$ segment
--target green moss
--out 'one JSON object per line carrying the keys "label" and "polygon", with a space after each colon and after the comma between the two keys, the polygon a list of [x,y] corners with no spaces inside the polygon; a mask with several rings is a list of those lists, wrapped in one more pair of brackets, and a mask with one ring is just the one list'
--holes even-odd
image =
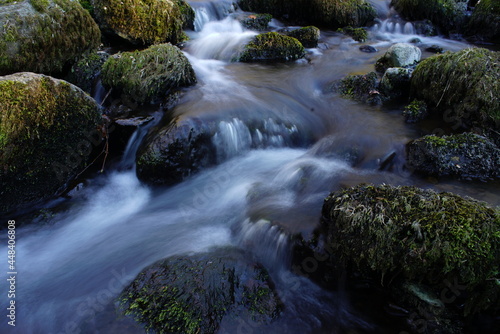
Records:
{"label": "green moss", "polygon": [[342,79],[338,85],[338,90],[343,97],[356,100],[367,103],[378,103],[380,98],[380,94],[377,90],[377,85],[378,77],[375,72],[371,72],[365,75],[349,75]]}
{"label": "green moss", "polygon": [[304,47],[308,48],[312,48],[317,47],[320,36],[320,31],[317,27],[311,26],[308,26],[284,33],[289,36],[297,39]]}
{"label": "green moss", "polygon": [[1,78],[0,83],[0,170],[1,189],[0,194],[1,203],[0,213],[31,201],[47,198],[58,192],[75,173],[84,167],[89,157],[90,144],[87,134],[96,130],[97,126],[102,123],[98,106],[86,94],[65,82],[54,80],[48,77],[31,74],[18,74]]}
{"label": "green moss", "polygon": [[373,8],[364,0],[274,0],[270,1],[266,0],[241,0],[238,2],[242,9],[253,12],[268,13],[278,17],[287,17],[288,20],[292,20],[299,23],[312,24],[333,29],[346,26],[362,26],[373,20],[376,14]]}
{"label": "green moss", "polygon": [[30,0],[30,2],[35,10],[39,11],[40,12],[45,12],[50,3],[49,0]]}
{"label": "green moss", "polygon": [[376,273],[382,277],[382,282],[387,283],[394,279],[421,282],[433,287],[444,288],[447,282],[453,282],[457,280],[467,288],[465,313],[476,312],[480,310],[498,306],[492,297],[496,296],[500,286],[491,283],[498,279],[498,265],[500,258],[500,211],[479,202],[449,193],[441,193],[410,187],[375,186],[364,185],[336,192],[327,197],[323,209],[324,225],[329,230],[327,239],[334,252],[350,267],[367,274]]}
{"label": "green moss", "polygon": [[392,0],[392,5],[405,19],[415,21],[429,19],[434,24],[438,26],[446,32],[453,30],[459,30],[463,28],[466,16],[467,0]]}
{"label": "green moss", "polygon": [[500,2],[493,0],[482,0],[475,8],[470,21],[467,27],[467,33],[470,35],[474,35],[479,38],[488,39],[496,42],[500,41]]}
{"label": "green moss", "polygon": [[425,101],[430,110],[438,114],[446,112],[446,119],[453,119],[454,126],[457,122],[466,127],[479,126],[485,128],[500,129],[500,85],[500,53],[478,48],[470,48],[454,53],[449,52],[431,57],[421,62],[413,73],[411,81],[411,93],[413,97]]}
{"label": "green moss", "polygon": [[129,40],[147,45],[169,42],[175,44],[181,42],[183,37],[182,28],[193,24],[188,20],[194,20],[194,12],[190,6],[183,0],[94,0],[94,7],[95,13],[98,20],[104,28],[110,29],[120,36],[124,37]]}
{"label": "green moss", "polygon": [[364,28],[355,28],[351,27],[347,27],[341,28],[337,30],[338,32],[343,33],[350,36],[356,41],[360,42],[364,42],[367,40],[368,36],[367,30]]}
{"label": "green moss", "polygon": [[109,56],[107,53],[101,52],[94,52],[84,57],[72,66],[71,70],[66,79],[68,81],[79,87],[88,93],[91,94],[96,80],[101,72],[102,67],[105,62]]}
{"label": "green moss", "polygon": [[163,44],[150,47],[144,51],[124,52],[109,58],[102,67],[102,78],[103,84],[114,89],[124,93],[139,103],[154,103],[166,97],[177,89],[181,87],[192,85],[196,83],[196,77],[191,65],[183,53],[176,47],[170,44]]}
{"label": "green moss", "polygon": [[403,112],[406,122],[410,123],[414,123],[419,121],[423,119],[427,116],[427,106],[425,102],[418,100],[413,100],[409,105],[405,106]]}
{"label": "green moss", "polygon": [[97,48],[100,43],[100,31],[88,12],[83,9],[78,2],[67,0],[55,0],[41,12],[34,12],[28,8],[31,4],[27,2],[20,4],[27,8],[13,13],[5,12],[0,13],[0,75],[24,71],[29,71],[41,73],[49,73],[60,72],[65,66],[73,62],[86,52]]}
{"label": "green moss", "polygon": [[305,52],[304,48],[298,40],[292,37],[281,35],[275,32],[261,34],[256,36],[251,42],[246,45],[244,50],[240,56],[239,60],[243,62],[267,62],[274,61],[281,62],[297,60],[305,56]]}

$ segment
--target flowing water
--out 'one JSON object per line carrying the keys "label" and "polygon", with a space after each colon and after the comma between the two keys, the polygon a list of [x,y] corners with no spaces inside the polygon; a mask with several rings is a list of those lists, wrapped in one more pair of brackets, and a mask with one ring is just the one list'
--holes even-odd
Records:
{"label": "flowing water", "polygon": [[[391,17],[385,1],[372,0],[382,10],[380,22],[370,30],[370,45],[376,46],[379,52],[370,54],[359,52],[359,43],[333,32],[323,31],[320,47],[308,50],[307,60],[286,64],[247,64],[231,62],[244,43],[257,33],[243,29],[231,15],[234,9],[230,1],[190,1],[196,11],[196,25],[185,51],[197,74],[199,83],[186,91],[173,113],[181,119],[195,118],[217,123],[217,133],[212,137],[221,164],[205,170],[175,186],[167,188],[148,187],[136,179],[133,160],[138,145],[145,135],[149,124],[134,134],[118,167],[92,179],[81,189],[73,191],[63,210],[46,219],[44,225],[34,224],[17,228],[17,260],[18,278],[16,299],[18,308],[16,333],[144,333],[144,328],[116,315],[113,301],[124,287],[147,265],[171,255],[201,252],[215,246],[234,245],[250,252],[269,269],[285,307],[282,317],[272,325],[261,327],[244,318],[239,328],[222,325],[220,333],[384,333],[368,315],[356,312],[343,292],[328,292],[290,271],[291,244],[289,236],[296,233],[309,234],[318,225],[323,199],[331,191],[365,182],[410,185],[456,192],[498,205],[500,198],[498,183],[440,182],[419,178],[403,170],[404,143],[423,134],[420,128],[405,124],[399,110],[367,106],[341,98],[330,90],[331,83],[348,74],[366,73],[372,70],[374,62],[394,42],[420,38],[423,43],[436,44],[448,50],[458,50],[468,46],[461,42],[415,35],[412,25]],[[5,268],[2,262],[0,278],[5,283]],[[389,164],[380,165],[390,156],[395,157]],[[7,247],[1,246],[0,254],[7,254]],[[400,328],[392,328],[389,332],[399,332]],[[6,327],[2,320],[2,334]]]}

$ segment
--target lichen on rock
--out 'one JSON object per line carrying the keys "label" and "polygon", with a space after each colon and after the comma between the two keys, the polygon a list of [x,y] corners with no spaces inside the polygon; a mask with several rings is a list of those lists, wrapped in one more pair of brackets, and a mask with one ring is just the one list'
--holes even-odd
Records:
{"label": "lichen on rock", "polygon": [[255,36],[245,47],[239,58],[239,61],[244,62],[282,62],[293,61],[304,57],[305,53],[303,45],[295,38],[282,35],[276,32],[270,32]]}

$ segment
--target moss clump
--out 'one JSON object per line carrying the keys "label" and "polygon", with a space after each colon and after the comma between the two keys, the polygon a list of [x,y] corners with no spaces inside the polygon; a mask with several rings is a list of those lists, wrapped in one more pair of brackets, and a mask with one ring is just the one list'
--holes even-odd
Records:
{"label": "moss clump", "polygon": [[324,201],[322,227],[326,234],[326,241],[333,253],[341,259],[348,267],[366,275],[379,275],[384,283],[403,281],[421,282],[440,291],[446,286],[446,282],[457,282],[466,287],[464,314],[475,312],[485,309],[498,307],[499,278],[500,244],[500,211],[489,207],[485,204],[449,193],[438,193],[413,187],[394,187],[386,185],[378,186],[364,185],[332,193]]}
{"label": "moss clump", "polygon": [[482,127],[486,129],[500,129],[500,76],[500,53],[478,48],[470,48],[454,53],[447,53],[430,57],[419,64],[413,73],[411,81],[411,95],[416,98],[425,101],[431,111],[439,114],[446,113],[446,121],[451,120],[454,126],[459,125],[466,128],[476,126]]}
{"label": "moss clump", "polygon": [[317,47],[320,36],[320,31],[317,27],[311,26],[306,26],[308,27],[303,27],[289,32],[285,32],[286,35],[297,39],[304,47],[309,48],[313,48]]}
{"label": "moss clump", "polygon": [[391,4],[405,19],[415,21],[428,19],[435,25],[441,28],[444,32],[448,32],[462,29],[466,18],[467,0],[392,0]]}
{"label": "moss clump", "polygon": [[147,50],[120,53],[108,59],[104,64],[102,70],[102,81],[105,86],[111,87],[115,90],[124,94],[139,103],[156,103],[167,97],[176,90],[181,87],[185,87],[196,83],[196,77],[193,68],[185,56],[180,49],[170,44],[163,44],[149,47]]}
{"label": "moss clump", "polygon": [[293,61],[304,57],[305,53],[304,47],[302,45],[298,40],[292,37],[281,35],[275,32],[270,32],[255,36],[252,41],[247,44],[238,61],[245,62],[280,62]]}
{"label": "moss clump", "polygon": [[255,323],[264,325],[276,318],[280,310],[280,302],[273,289],[273,285],[266,270],[259,265],[247,261],[241,252],[234,249],[220,249],[209,253],[183,257],[177,256],[160,261],[145,269],[122,293],[120,300],[125,313],[133,315],[137,321],[145,324],[147,329],[160,333],[187,333],[191,334],[216,333],[223,318],[226,324],[240,320],[247,316]]}
{"label": "moss clump", "polygon": [[405,106],[404,110],[403,111],[403,116],[405,117],[405,121],[408,123],[415,123],[426,118],[428,114],[427,107],[426,103],[420,100],[413,100],[409,105]]}
{"label": "moss clump", "polygon": [[346,26],[362,26],[373,20],[376,15],[374,8],[364,0],[270,0],[240,0],[238,3],[242,9],[253,12],[268,13],[278,17],[285,17],[289,20],[300,23],[311,24],[335,29]]}
{"label": "moss clump", "polygon": [[103,65],[108,58],[109,54],[102,52],[95,52],[86,56],[72,66],[70,72],[67,77],[67,80],[85,91],[90,94],[91,94],[96,80],[101,73],[101,69]]}
{"label": "moss clump", "polygon": [[476,179],[487,179],[500,177],[500,149],[494,144],[484,137],[470,133],[440,137],[432,135],[426,136],[411,142],[407,145],[408,161],[408,165],[415,170],[429,175],[440,176],[457,176],[461,178]]}
{"label": "moss clump", "polygon": [[25,1],[17,4],[16,10],[8,10],[9,4],[0,14],[0,75],[24,71],[29,71],[43,73],[53,73],[62,71],[65,66],[72,63],[87,52],[97,48],[100,43],[100,30],[87,11],[83,9],[77,1],[65,0],[51,0],[48,4],[42,1],[34,2]]}
{"label": "moss clump", "polygon": [[176,44],[184,40],[184,35],[181,28],[188,26],[192,27],[194,18],[194,13],[191,7],[183,0],[93,0],[93,4],[96,18],[102,29],[107,33],[113,35],[117,35],[135,44],[139,44],[148,45],[169,42]]}
{"label": "moss clump", "polygon": [[410,81],[412,70],[405,68],[395,67],[397,68],[389,68],[385,71],[384,75],[381,80],[379,85],[379,89],[386,99],[394,99],[398,98],[407,97],[409,93],[410,85]]}
{"label": "moss clump", "polygon": [[344,27],[337,30],[338,32],[343,33],[347,35],[352,37],[355,41],[361,42],[365,42],[367,40],[368,36],[367,29],[363,28]]}
{"label": "moss clump", "polygon": [[467,27],[467,34],[475,36],[482,39],[492,40],[494,42],[500,42],[500,2],[496,0],[482,0],[475,8],[471,18]]}
{"label": "moss clump", "polygon": [[85,167],[93,150],[100,144],[97,128],[102,124],[101,113],[96,103],[81,90],[65,82],[41,75],[30,73],[20,73],[0,78],[0,213],[17,208],[27,203],[48,198],[62,190],[67,182]]}
{"label": "moss clump", "polygon": [[267,29],[269,24],[272,19],[272,15],[268,14],[252,14],[240,20],[241,24],[246,28],[252,30],[262,31]]}
{"label": "moss clump", "polygon": [[381,102],[380,94],[377,89],[378,83],[377,85],[378,77],[375,72],[371,72],[365,75],[350,75],[341,80],[337,88],[342,96],[348,98],[371,104],[377,104]]}

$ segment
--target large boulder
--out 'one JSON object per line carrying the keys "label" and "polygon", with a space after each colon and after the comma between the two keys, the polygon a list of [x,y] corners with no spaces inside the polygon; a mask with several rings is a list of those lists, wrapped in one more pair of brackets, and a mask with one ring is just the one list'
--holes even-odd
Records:
{"label": "large boulder", "polygon": [[452,31],[460,31],[464,26],[466,19],[467,4],[468,0],[392,0],[391,4],[400,15],[407,20],[413,21],[424,20],[428,19],[435,25],[439,27],[446,33]]}
{"label": "large boulder", "polygon": [[500,143],[500,136],[496,137],[494,133],[499,132],[500,126],[500,73],[500,53],[479,48],[470,48],[454,53],[447,53],[430,57],[421,62],[416,68],[412,75],[411,82],[411,95],[415,98],[424,101],[427,105],[431,114],[443,115],[443,120],[448,123],[454,129],[478,127],[484,129],[487,135],[491,131],[497,145]]}
{"label": "large boulder", "polygon": [[301,58],[305,56],[304,46],[295,38],[279,34],[275,32],[270,32],[255,36],[245,47],[239,58],[239,61],[244,62],[280,62],[293,61]]}
{"label": "large boulder", "polygon": [[407,146],[408,162],[408,166],[414,170],[428,175],[439,176],[454,176],[462,178],[479,179],[485,180],[492,178],[500,177],[500,150],[496,145],[486,138],[472,133],[465,133],[463,134],[439,137],[433,135],[429,135],[410,142]]}
{"label": "large boulder", "polygon": [[86,167],[94,151],[101,145],[102,119],[99,107],[96,102],[80,89],[66,82],[42,75],[31,73],[18,73],[0,78],[0,212],[16,209],[30,202],[46,199],[64,190],[67,183]]}
{"label": "large boulder", "polygon": [[281,308],[281,302],[274,289],[270,276],[262,266],[247,259],[243,253],[235,249],[219,249],[206,253],[187,256],[174,256],[158,262],[143,270],[129,286],[125,288],[120,298],[125,313],[133,315],[138,322],[145,324],[147,329],[160,333],[209,334],[217,333],[222,322],[229,326],[238,324],[246,319],[257,325],[267,324],[279,316]]}
{"label": "large boulder", "polygon": [[[436,306],[439,313],[443,309],[460,316],[488,310],[492,312],[500,311],[500,286],[498,282],[498,264],[500,260],[500,211],[481,202],[449,193],[442,193],[405,186],[401,187],[363,185],[331,193],[324,201],[321,224],[310,243],[305,243],[317,260],[317,272],[323,275],[339,275],[343,266],[353,278],[370,280],[394,296],[401,291],[402,284],[413,291],[413,299],[425,297],[421,291],[429,290],[428,301]],[[455,290],[453,299],[449,298],[451,282],[460,285],[460,290]],[[440,328],[439,320],[432,313],[428,315],[429,322]],[[431,325],[425,333],[451,333],[444,330],[430,332]],[[397,304],[404,302],[399,298],[393,302]]]}
{"label": "large boulder", "polygon": [[500,42],[500,2],[493,0],[481,0],[474,9],[472,16],[467,27],[467,34],[475,36],[476,38],[490,40],[494,42]]}
{"label": "large boulder", "polygon": [[179,48],[168,43],[159,45],[152,46],[145,50],[139,51],[119,53],[109,58],[104,64],[102,68],[102,82],[107,87],[113,88],[114,93],[121,93],[135,102],[140,104],[151,103],[156,103],[161,101],[180,88],[192,85],[196,83],[196,75],[191,65],[186,57]]}
{"label": "large boulder", "polygon": [[376,14],[372,6],[364,0],[264,0],[239,0],[238,4],[243,9],[248,11],[264,13],[269,13],[277,17],[285,18],[294,22],[302,24],[312,24],[327,28],[334,29],[346,26],[364,26],[375,18]]}
{"label": "large boulder", "polygon": [[112,37],[118,36],[134,44],[145,45],[158,44],[168,42],[176,44],[182,41],[185,37],[182,31],[183,27],[192,27],[194,19],[194,12],[187,2],[183,0],[92,0],[96,19],[104,33]]}
{"label": "large boulder", "polygon": [[97,48],[100,43],[100,32],[98,27],[87,11],[83,9],[78,1],[70,0],[56,0],[34,1],[23,0],[18,2],[6,1],[0,2],[0,75],[4,75],[24,71],[29,71],[47,74],[61,72],[66,65],[70,65],[83,54]]}
{"label": "large boulder", "polygon": [[422,53],[420,49],[414,45],[406,43],[396,43],[390,47],[384,55],[376,62],[375,67],[378,72],[384,73],[388,68],[395,67],[404,67],[412,65],[420,61]]}

